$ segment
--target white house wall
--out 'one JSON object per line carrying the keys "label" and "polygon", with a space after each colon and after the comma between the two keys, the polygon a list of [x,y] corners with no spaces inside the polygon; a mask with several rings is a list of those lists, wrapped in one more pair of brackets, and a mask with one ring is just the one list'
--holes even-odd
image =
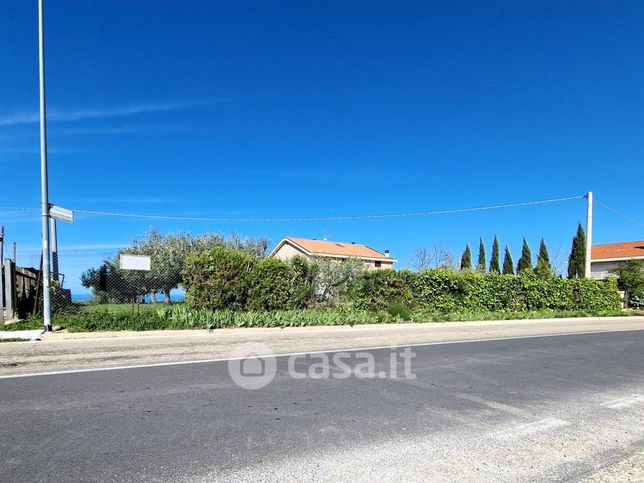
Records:
{"label": "white house wall", "polygon": [[599,261],[591,261],[591,277],[598,279],[604,279],[611,275],[610,270],[619,266],[623,262],[619,261],[605,261],[607,262]]}
{"label": "white house wall", "polygon": [[309,258],[308,256],[288,243],[284,243],[277,252],[273,253],[273,257],[282,260],[287,260],[299,255],[305,258]]}

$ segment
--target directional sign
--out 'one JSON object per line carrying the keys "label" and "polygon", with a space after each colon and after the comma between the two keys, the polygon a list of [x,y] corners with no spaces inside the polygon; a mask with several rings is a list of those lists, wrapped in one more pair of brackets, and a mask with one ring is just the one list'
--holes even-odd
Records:
{"label": "directional sign", "polygon": [[132,270],[151,271],[151,261],[149,256],[124,254],[121,254],[119,258],[119,265],[121,269],[126,270]]}
{"label": "directional sign", "polygon": [[68,223],[74,223],[74,215],[73,211],[59,206],[54,205],[50,205],[49,210],[49,217]]}

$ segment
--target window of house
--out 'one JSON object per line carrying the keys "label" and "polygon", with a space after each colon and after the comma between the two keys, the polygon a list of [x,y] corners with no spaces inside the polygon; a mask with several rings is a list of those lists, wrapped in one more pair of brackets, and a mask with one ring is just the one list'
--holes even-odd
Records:
{"label": "window of house", "polygon": [[374,264],[375,268],[381,268],[381,266],[382,262],[380,261],[375,261]]}

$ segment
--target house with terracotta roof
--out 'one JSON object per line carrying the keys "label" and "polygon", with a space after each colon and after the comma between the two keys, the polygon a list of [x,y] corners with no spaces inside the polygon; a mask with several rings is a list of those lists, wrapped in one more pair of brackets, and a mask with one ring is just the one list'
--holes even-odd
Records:
{"label": "house with terracotta roof", "polygon": [[644,241],[636,241],[596,245],[592,245],[591,258],[591,278],[604,279],[610,275],[610,270],[617,267],[621,264],[628,260],[637,259],[644,259]]}
{"label": "house with terracotta roof", "polygon": [[325,240],[309,239],[288,237],[281,240],[273,250],[269,256],[277,259],[286,260],[298,256],[309,259],[318,258],[327,258],[341,261],[350,258],[355,258],[363,261],[368,269],[391,269],[397,260],[391,258],[388,249],[382,253],[365,245],[357,244],[354,242],[338,242]]}

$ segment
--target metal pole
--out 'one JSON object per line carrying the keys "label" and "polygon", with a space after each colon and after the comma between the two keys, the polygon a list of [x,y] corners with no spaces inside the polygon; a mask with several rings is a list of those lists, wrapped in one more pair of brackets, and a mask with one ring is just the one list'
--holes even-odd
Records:
{"label": "metal pole", "polygon": [[592,247],[592,234],[593,228],[592,224],[593,220],[593,192],[588,192],[587,196],[587,215],[586,230],[585,273],[585,278],[591,278],[591,269]]}
{"label": "metal pole", "polygon": [[38,21],[39,43],[39,82],[40,104],[40,140],[41,162],[41,181],[42,251],[43,271],[42,275],[43,289],[43,306],[44,328],[47,332],[52,330],[51,316],[50,271],[49,223],[48,178],[47,153],[46,118],[45,75],[44,51],[43,0],[38,0]]}
{"label": "metal pole", "polygon": [[51,232],[50,230],[51,240],[52,264],[52,280],[59,281],[59,263],[58,259],[57,236],[57,222],[55,218],[50,218],[50,223]]}
{"label": "metal pole", "polygon": [[3,273],[4,269],[3,265],[4,249],[4,225],[0,229],[0,324],[4,324],[5,317],[4,316],[4,301],[3,278]]}

